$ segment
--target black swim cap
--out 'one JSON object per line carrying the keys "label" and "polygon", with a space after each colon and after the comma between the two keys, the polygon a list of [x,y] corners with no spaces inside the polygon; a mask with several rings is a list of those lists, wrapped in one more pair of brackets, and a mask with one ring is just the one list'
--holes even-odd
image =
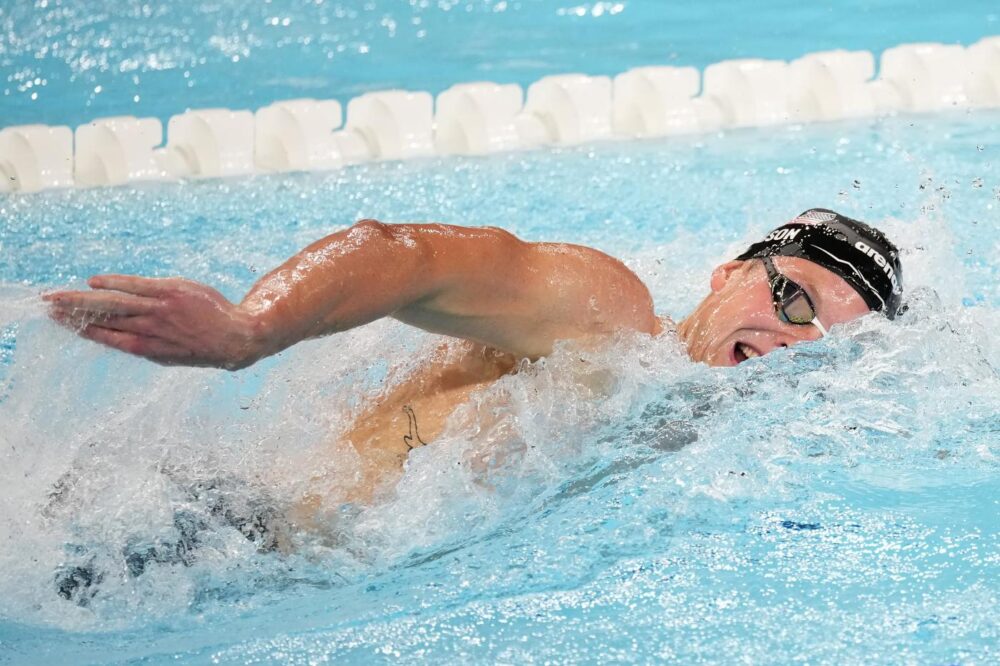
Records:
{"label": "black swim cap", "polygon": [[898,249],[882,232],[859,221],[846,217],[827,209],[815,208],[806,211],[788,223],[774,230],[739,256],[738,261],[773,256],[792,256],[806,259],[832,271],[847,281],[864,300],[870,310],[882,312],[892,320],[902,310],[902,276]]}

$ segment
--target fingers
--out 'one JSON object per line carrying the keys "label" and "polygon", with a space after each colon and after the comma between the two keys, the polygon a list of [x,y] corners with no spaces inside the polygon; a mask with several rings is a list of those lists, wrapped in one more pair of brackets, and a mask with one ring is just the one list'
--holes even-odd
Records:
{"label": "fingers", "polygon": [[51,308],[48,315],[59,324],[75,330],[79,330],[96,318],[69,310],[64,310],[57,308]]}
{"label": "fingers", "polygon": [[93,276],[88,281],[88,285],[95,291],[65,290],[44,294],[41,299],[53,305],[53,317],[63,321],[71,314],[80,318],[88,316],[131,316],[151,313],[158,303],[157,298],[176,288],[175,279],[156,279],[124,275],[110,274]]}
{"label": "fingers", "polygon": [[109,329],[94,325],[87,325],[80,331],[80,335],[85,338],[128,353],[141,355],[143,344],[142,336],[134,333]]}
{"label": "fingers", "polygon": [[54,308],[50,314],[57,323],[75,330],[80,331],[91,324],[104,328],[150,336],[161,336],[164,329],[163,322],[153,317],[145,315],[103,315],[97,316],[79,311],[67,311]]}
{"label": "fingers", "polygon": [[91,324],[84,327],[79,333],[82,337],[130,354],[141,356],[165,365],[180,364],[190,360],[192,356],[191,352],[179,346],[158,338],[125,331],[111,329]]}
{"label": "fingers", "polygon": [[162,295],[175,287],[175,281],[170,278],[149,278],[137,276],[116,274],[105,274],[94,276],[88,279],[88,285],[94,289],[119,291],[140,296],[157,297]]}
{"label": "fingers", "polygon": [[82,314],[99,315],[132,315],[147,314],[153,311],[157,303],[155,299],[128,293],[104,291],[61,291],[44,295],[42,299],[52,304],[54,310],[68,312],[78,311]]}

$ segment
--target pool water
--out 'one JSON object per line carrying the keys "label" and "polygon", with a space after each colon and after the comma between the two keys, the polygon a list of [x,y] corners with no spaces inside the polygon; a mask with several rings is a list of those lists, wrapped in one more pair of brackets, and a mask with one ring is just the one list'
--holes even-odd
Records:
{"label": "pool water", "polygon": [[[625,142],[471,159],[446,158],[355,166],[338,172],[46,193],[0,199],[0,654],[0,663],[489,663],[623,661],[697,663],[996,663],[1000,634],[1000,278],[1000,112],[986,110],[733,132],[660,141]],[[440,441],[414,452],[394,493],[372,506],[330,506],[327,538],[297,535],[294,555],[261,552],[189,488],[209,482],[230,506],[289,502],[307,490],[314,475],[335,483],[357,464],[346,448],[320,455],[366,398],[433,351],[440,340],[391,321],[298,346],[240,373],[154,366],[80,341],[47,321],[36,294],[104,270],[193,277],[238,299],[255,279],[305,243],[363,217],[502,226],[528,239],[578,241],[620,256],[649,284],[660,313],[682,318],[706,292],[709,270],[767,230],[811,206],[829,206],[881,226],[902,246],[909,312],[894,323],[872,316],[834,330],[829,338],[724,370],[691,364],[672,339],[625,335],[596,350],[570,346],[504,380],[458,411]],[[736,9],[710,25],[707,10],[671,8],[662,3],[268,3],[242,20],[235,3],[154,9],[150,19],[53,0],[3,9],[0,65],[52,74],[38,101],[17,92],[0,98],[3,121],[81,122],[98,113],[134,112],[119,95],[139,70],[142,112],[166,117],[181,105],[251,106],[294,93],[309,74],[342,92],[399,82],[429,89],[485,76],[522,81],[569,68],[606,73],[651,62],[672,43],[682,64],[702,64],[738,54],[787,58],[829,46],[876,48],[918,39],[973,41],[996,25],[987,3],[904,15],[854,2],[820,16],[830,30],[807,37],[776,7],[746,19],[772,36],[720,39],[739,22]],[[125,554],[184,540],[181,516],[205,522],[183,558],[147,563],[140,576],[129,572]],[[102,575],[82,605],[57,594],[57,572],[82,562]],[[135,50],[186,57],[196,86],[156,98],[184,78],[180,65],[123,65]],[[323,42],[368,43],[370,48],[326,61]],[[241,33],[257,34],[238,63],[220,52]],[[91,66],[66,50],[37,52],[55,39],[107,63]],[[579,44],[545,41],[559,27],[577,30]],[[92,82],[118,92],[86,102]],[[436,79],[435,58],[448,60],[448,81]],[[580,377],[598,378],[605,391],[590,392]],[[449,39],[465,30],[484,37],[456,43]]]}

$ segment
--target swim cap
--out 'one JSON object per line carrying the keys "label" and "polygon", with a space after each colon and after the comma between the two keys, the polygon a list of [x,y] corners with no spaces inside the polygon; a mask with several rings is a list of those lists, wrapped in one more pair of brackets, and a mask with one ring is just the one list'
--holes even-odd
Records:
{"label": "swim cap", "polygon": [[837,274],[850,284],[865,301],[870,310],[882,312],[892,320],[902,310],[902,277],[898,249],[882,232],[861,222],[841,215],[828,209],[817,208],[805,211],[790,222],[775,229],[736,259],[743,260],[773,256],[792,256],[807,259]]}

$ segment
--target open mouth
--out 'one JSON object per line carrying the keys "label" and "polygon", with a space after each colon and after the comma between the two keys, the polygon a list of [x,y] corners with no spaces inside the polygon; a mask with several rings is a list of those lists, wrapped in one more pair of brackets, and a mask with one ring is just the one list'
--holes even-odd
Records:
{"label": "open mouth", "polygon": [[761,355],[757,350],[743,342],[736,342],[734,346],[733,356],[737,364],[738,364],[751,358],[755,358],[761,356]]}

